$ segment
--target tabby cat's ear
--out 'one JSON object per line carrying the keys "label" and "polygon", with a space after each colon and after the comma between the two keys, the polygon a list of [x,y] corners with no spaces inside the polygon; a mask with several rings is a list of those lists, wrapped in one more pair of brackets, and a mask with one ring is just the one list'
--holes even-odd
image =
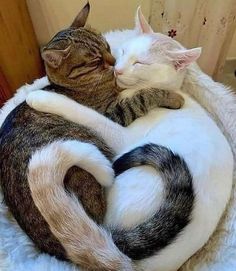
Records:
{"label": "tabby cat's ear", "polygon": [[141,34],[145,34],[143,33],[149,34],[154,32],[149,24],[145,18],[141,10],[141,7],[139,6],[136,13],[135,25],[135,29]]}
{"label": "tabby cat's ear", "polygon": [[200,57],[202,49],[199,46],[198,48],[188,49],[179,50],[175,51],[168,51],[167,49],[166,53],[167,57],[172,61],[176,69],[177,70],[181,70],[185,68],[189,65],[195,61]]}
{"label": "tabby cat's ear", "polygon": [[46,64],[53,68],[58,68],[61,64],[63,59],[65,59],[67,57],[70,50],[70,45],[69,47],[63,50],[46,49],[42,51],[41,55]]}
{"label": "tabby cat's ear", "polygon": [[86,23],[90,10],[90,5],[88,1],[87,3],[79,13],[74,20],[70,27],[73,28],[75,28],[84,27],[84,26]]}

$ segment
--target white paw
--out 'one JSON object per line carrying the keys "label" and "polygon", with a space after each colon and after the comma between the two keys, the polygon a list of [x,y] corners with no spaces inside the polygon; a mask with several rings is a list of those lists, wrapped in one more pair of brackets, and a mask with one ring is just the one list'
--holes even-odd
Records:
{"label": "white paw", "polygon": [[46,91],[41,90],[37,90],[30,93],[29,94],[26,99],[26,103],[32,108],[38,111],[45,111],[45,110],[48,106],[51,100],[51,93],[50,93]]}

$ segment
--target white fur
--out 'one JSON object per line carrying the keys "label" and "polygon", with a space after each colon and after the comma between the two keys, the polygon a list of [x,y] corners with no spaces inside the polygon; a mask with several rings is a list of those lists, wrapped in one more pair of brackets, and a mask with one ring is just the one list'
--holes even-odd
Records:
{"label": "white fur", "polygon": [[[94,124],[94,110],[82,105],[78,109],[78,103],[68,98],[63,95],[57,95],[54,101],[55,96],[53,93],[45,91],[40,90],[36,90],[30,93],[26,98],[26,102],[33,108],[39,111],[43,109],[46,112],[50,112],[53,114],[61,114],[62,118],[69,119],[75,122],[77,121],[77,116],[79,113],[80,120],[80,124],[84,125],[89,127]],[[114,123],[105,117],[99,115],[103,120],[100,125],[99,121],[96,125],[96,130],[103,132],[105,139],[108,145],[112,145],[114,150],[118,152],[123,145],[127,144],[126,140],[124,136],[125,129]],[[84,109],[86,114],[80,112]],[[68,111],[68,107],[70,108]],[[47,102],[50,101],[50,103]]]}
{"label": "white fur", "polygon": [[[69,259],[73,259],[74,263],[88,267],[93,271],[98,265],[101,269],[108,270],[114,270],[114,266],[121,271],[133,271],[131,259],[121,253],[114,243],[109,232],[106,232],[103,228],[98,226],[87,214],[75,195],[73,201],[68,197],[64,187],[64,178],[69,168],[76,165],[95,175],[101,184],[110,185],[113,178],[113,171],[109,161],[100,153],[96,147],[90,144],[79,142],[75,140],[66,140],[64,141],[56,141],[43,147],[42,149],[36,151],[32,156],[29,163],[28,172],[28,180],[33,200],[36,206],[49,225],[51,230],[55,237],[59,236]],[[61,215],[62,219],[55,221],[55,212]],[[77,232],[71,239],[71,232]]]}
{"label": "white fur", "polygon": [[[44,254],[38,255],[32,243],[15,223],[13,220],[9,220],[7,210],[2,202],[0,212],[0,226],[1,230],[0,245],[0,269],[10,271],[30,270],[35,271],[48,270],[69,271],[78,270],[78,267],[59,261]],[[222,85],[214,82],[213,80],[196,68],[191,68],[188,72],[184,83],[183,90],[188,92],[195,97],[196,100],[210,112],[211,116],[215,119],[227,136],[236,155],[236,147],[235,143],[236,133],[236,110],[235,106],[236,102],[235,97]],[[236,240],[235,231],[236,219],[234,211],[236,207],[235,194],[235,188],[232,198],[227,215],[206,247],[189,260],[181,270],[185,271],[194,270],[202,271],[209,270],[218,270],[231,271],[236,268],[236,261],[235,252]],[[165,120],[165,114],[169,111],[156,113],[157,121]],[[4,107],[0,116],[3,122],[10,110]],[[17,105],[17,101],[12,98],[8,104],[12,103],[12,108]],[[222,137],[222,135],[214,124],[212,124],[217,131],[218,137]],[[188,243],[192,244],[192,238],[197,236],[194,235],[189,238]],[[209,196],[203,195],[208,203]],[[138,131],[139,129],[133,125],[132,129]],[[32,85],[31,90],[39,88]],[[21,89],[24,98],[26,93]],[[192,105],[198,105],[189,98],[193,103]],[[186,104],[184,113],[190,113],[186,111]],[[200,110],[203,112],[205,111],[199,106]],[[228,150],[228,145],[223,138],[226,145]],[[215,203],[212,209],[215,210]],[[194,133],[194,138],[198,135]],[[83,109],[81,114],[84,115]],[[167,113],[166,119],[169,117]],[[177,111],[172,112],[177,114]],[[171,125],[175,124],[172,121]]]}
{"label": "white fur", "polygon": [[[96,146],[88,143],[81,142],[74,140],[68,140],[64,141],[56,141],[48,145],[42,149],[34,153],[31,159],[29,164],[29,168],[33,170],[41,166],[47,166],[52,167],[56,165],[61,168],[64,168],[65,173],[71,166],[77,166],[92,174],[96,179],[102,186],[111,186],[113,182],[114,178],[114,171],[113,173],[111,162],[100,152]],[[64,164],[60,163],[60,156],[58,160],[58,149],[60,149],[60,154],[64,156],[62,160]]]}
{"label": "white fur", "polygon": [[[186,94],[179,92],[185,97],[185,106],[179,110],[157,109],[146,116],[137,120],[128,127],[126,134],[123,127],[118,134],[117,125],[107,121],[104,117],[95,112],[93,118],[90,110],[80,106],[64,98],[66,112],[60,113],[56,96],[52,99],[54,103],[48,103],[46,110],[50,108],[49,112],[58,114],[71,120],[88,126],[100,133],[105,139],[112,143],[114,139],[124,137],[125,145],[120,146],[119,154],[145,143],[150,142],[166,146],[183,157],[187,163],[193,176],[194,186],[196,193],[196,201],[192,220],[179,237],[170,245],[154,256],[136,263],[145,270],[156,271],[172,271],[180,267],[185,261],[205,244],[215,229],[229,200],[232,183],[233,163],[233,158],[231,150],[227,141],[217,126],[200,105],[199,105]],[[163,189],[161,181],[155,172],[147,167],[143,168],[132,168],[120,175],[108,192],[108,207],[106,219],[106,223],[125,227],[129,227],[141,222],[153,214],[160,204]],[[34,102],[38,105],[37,109],[44,110],[39,95]],[[183,79],[183,72],[175,71],[172,80],[177,80],[179,75]],[[130,83],[129,76],[132,72],[123,81]],[[91,118],[94,122],[87,122],[86,117]],[[103,124],[110,129],[101,129]],[[63,103],[61,95],[58,102]],[[160,87],[156,81],[155,86]],[[134,49],[134,43],[130,46]]]}
{"label": "white fur", "polygon": [[138,33],[138,31],[134,29],[135,30],[131,29],[133,30],[126,30],[114,31],[110,31],[104,34],[105,39],[108,41],[111,49],[112,54],[117,55],[117,54],[119,50],[118,44],[123,44],[126,40],[136,36]]}
{"label": "white fur", "polygon": [[[144,270],[163,271],[177,270],[185,261],[205,244],[215,229],[229,200],[232,183],[233,163],[233,157],[228,143],[216,125],[202,108],[188,96],[180,92],[185,97],[185,105],[181,110],[175,111],[164,109],[157,109],[129,126],[129,137],[133,133],[133,143],[139,137],[144,139],[128,147],[128,151],[141,143],[151,142],[167,146],[184,157],[194,177],[194,186],[196,193],[196,201],[192,221],[177,240],[158,255],[139,262],[138,263]],[[161,193],[160,188],[155,182],[156,177],[147,176],[144,183],[139,181],[140,169],[133,169],[121,175],[110,190],[108,196],[108,210],[106,222],[129,227],[141,221],[140,212],[145,220],[145,215],[150,216],[150,209],[154,212]],[[149,76],[150,86],[163,87],[163,78],[158,85],[158,75],[159,69],[165,71],[166,65],[170,64],[163,60],[162,50],[151,54],[152,58],[164,67],[157,69],[151,65],[151,71],[148,73],[149,67],[143,65],[136,68],[131,62],[139,58],[138,53],[145,56],[141,47],[150,46],[151,42],[146,43],[137,36],[130,44],[125,44],[126,51],[129,56],[121,56],[126,60],[119,66],[124,72],[122,76],[122,86],[137,86],[140,81],[135,82],[133,77],[142,78],[144,86],[148,86],[148,78],[142,77],[144,70]],[[165,78],[171,77],[174,82],[182,82],[184,72],[175,72],[172,68],[172,73],[167,73]],[[195,70],[190,67],[186,77],[186,81],[192,83],[191,93],[196,97],[199,93],[194,85],[194,79],[188,77],[190,72]],[[216,104],[214,110],[220,113],[221,118],[226,116],[221,104]],[[210,109],[210,98],[204,102],[206,95],[201,91],[201,102]],[[204,87],[204,80],[199,80]],[[205,81],[210,81],[205,75]],[[145,187],[150,185],[150,191]],[[220,87],[215,83],[214,87]],[[136,186],[132,183],[136,180]],[[167,84],[165,88],[170,89]],[[153,181],[151,186],[151,178]],[[133,191],[135,186],[135,194]]]}

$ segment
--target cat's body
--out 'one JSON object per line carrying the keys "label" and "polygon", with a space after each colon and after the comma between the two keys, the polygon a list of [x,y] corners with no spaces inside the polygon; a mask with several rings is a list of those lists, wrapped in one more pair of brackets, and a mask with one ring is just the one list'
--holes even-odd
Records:
{"label": "cat's body", "polygon": [[[130,259],[121,253],[112,242],[110,235],[98,227],[91,218],[95,218],[96,222],[101,223],[104,217],[106,205],[102,186],[110,185],[113,180],[113,171],[110,164],[113,152],[99,136],[89,128],[69,122],[60,117],[35,111],[23,102],[10,113],[2,125],[0,133],[0,153],[2,160],[0,171],[1,183],[5,201],[19,224],[37,245],[42,250],[63,259],[71,259],[71,253],[58,238],[56,233],[61,231],[62,226],[57,219],[58,214],[70,217],[62,206],[58,205],[58,213],[49,208],[41,212],[40,206],[34,204],[35,196],[31,197],[28,181],[28,163],[36,171],[29,171],[29,179],[33,180],[37,174],[42,174],[36,184],[39,200],[50,192],[52,197],[48,197],[44,202],[50,204],[50,199],[54,197],[60,198],[60,191],[54,190],[53,187],[62,186],[64,192],[64,176],[66,191],[73,192],[83,205],[90,217],[85,213],[79,201],[76,206],[80,214],[77,218],[80,226],[75,228],[80,231],[78,236],[80,244],[76,262],[88,268],[93,269],[97,268],[111,270],[132,270],[132,265]],[[64,94],[74,100],[94,109],[110,118],[125,126],[129,124],[135,119],[144,115],[150,110],[158,106],[164,106],[172,108],[181,108],[184,99],[179,95],[168,91],[155,89],[141,90],[130,98],[120,101],[119,94],[123,89],[116,85],[113,71],[110,65],[114,63],[114,59],[110,54],[108,45],[103,38],[92,30],[83,27],[88,15],[88,4],[79,15],[82,19],[77,17],[72,27],[57,34],[43,50],[42,55],[46,64],[46,70],[52,84],[47,88],[52,92]],[[162,162],[161,153],[166,154],[168,161],[174,161],[178,174],[172,168],[165,171],[163,175],[168,177],[166,191],[170,190],[169,183],[171,179],[176,178],[178,190],[182,196],[178,208],[187,212],[181,216],[182,220],[178,228],[169,222],[170,227],[175,227],[174,234],[170,234],[167,242],[179,234],[186,225],[190,218],[193,202],[193,196],[191,176],[186,165],[182,159],[165,148],[151,146],[153,153],[159,155]],[[45,218],[48,214],[55,227],[51,232]],[[48,184],[47,188],[40,185],[43,180],[51,180],[55,177],[55,183]],[[175,195],[169,193],[167,196],[168,200],[162,203],[175,202]],[[186,182],[189,187],[188,193],[181,192],[181,187]],[[57,166],[61,163],[69,169],[68,173]],[[50,166],[54,163],[54,175],[50,175]],[[184,206],[185,199],[190,199],[189,205]],[[70,155],[69,159],[63,156],[63,151]],[[166,207],[170,211],[176,208],[171,205]],[[156,168],[156,161],[149,163]],[[174,219],[178,218],[174,213],[170,215]],[[48,148],[54,156],[44,150]],[[167,228],[164,223],[161,229]],[[104,251],[110,251],[106,256]],[[95,243],[91,249],[91,242]],[[72,240],[68,239],[66,244]],[[79,23],[79,27],[74,26]]]}
{"label": "cat's body", "polygon": [[[219,129],[202,107],[187,95],[180,92],[185,97],[185,107],[178,111],[171,111],[166,109],[154,110],[146,116],[137,120],[127,128],[122,128],[90,110],[61,97],[54,97],[54,103],[44,110],[48,100],[52,98],[45,93],[40,92],[28,98],[29,103],[39,110],[58,114],[67,119],[92,127],[96,132],[101,134],[105,141],[109,143],[119,155],[136,147],[150,142],[165,146],[178,153],[185,159],[192,173],[196,198],[192,219],[188,225],[176,239],[168,246],[160,251],[156,255],[148,256],[144,259],[136,262],[143,270],[156,271],[173,271],[178,269],[188,258],[205,244],[213,232],[224,210],[230,195],[233,167],[233,157],[228,143]],[[160,206],[163,195],[163,185],[162,180],[150,167],[140,167],[130,169],[117,177],[116,181],[108,191],[108,208],[105,223],[123,229],[137,225],[153,215],[156,209]],[[170,73],[174,76],[169,79],[173,82],[183,82],[184,72],[174,72],[172,66],[164,65],[164,71],[160,74],[165,75],[166,80],[161,80],[161,86],[166,83],[166,88],[171,88],[167,78]],[[132,71],[128,73],[124,70],[123,74],[128,85],[133,80]],[[119,38],[115,43],[115,36],[112,43],[120,47]],[[134,82],[134,92],[139,87]],[[158,76],[149,81],[158,81]],[[64,109],[58,111],[58,104]],[[137,77],[144,75],[137,73]],[[138,238],[131,241],[138,242]],[[142,255],[145,257],[145,248]],[[114,53],[117,48],[112,48]],[[177,83],[176,88],[181,87]],[[144,83],[148,85],[148,80]],[[180,60],[178,64],[182,64]]]}
{"label": "cat's body", "polygon": [[[72,143],[72,147],[77,147],[81,146],[81,150],[76,153],[77,161],[71,164],[71,167],[76,165],[81,167],[74,167],[70,169],[65,178],[65,186],[68,191],[73,191],[77,195],[87,212],[98,223],[102,223],[106,209],[106,201],[103,186],[112,184],[113,172],[110,168],[110,161],[113,156],[113,151],[106,145],[102,139],[89,129],[80,125],[72,125],[70,130],[70,122],[66,121],[59,117],[48,114],[43,114],[32,109],[24,102],[14,109],[8,116],[1,127],[0,136],[0,151],[2,159],[1,166],[1,183],[4,199],[10,210],[20,225],[24,230],[37,245],[38,248],[62,259],[67,259],[65,250],[51,232],[48,225],[33,202],[30,191],[27,179],[27,169],[29,161],[33,153],[44,146],[55,141],[66,140],[78,140],[77,145]],[[103,99],[103,107],[93,98],[93,104],[87,93],[94,90],[94,84],[76,89],[69,90],[64,87],[53,84],[46,89],[64,94],[83,103],[93,107],[102,112],[106,106],[117,99],[118,95],[118,89],[114,83],[112,69],[102,70],[104,78],[109,83],[103,85],[103,90],[100,86],[96,88],[96,94],[98,98]],[[94,161],[93,172],[87,168],[86,161],[89,157],[89,150],[94,153]],[[107,169],[101,167],[100,177],[99,177],[99,163],[103,165],[107,164]],[[83,151],[83,146],[89,146],[88,151]],[[69,141],[67,148],[71,147]]]}
{"label": "cat's body", "polygon": [[[187,95],[184,95],[185,101],[185,107],[177,112],[173,112],[163,109],[159,112],[155,111],[151,112],[148,116],[136,121],[128,129],[133,136],[131,140],[133,143],[139,131],[139,141],[133,146],[129,146],[128,150],[135,146],[150,142],[165,146],[184,157],[192,173],[196,198],[192,219],[179,238],[168,247],[164,249],[155,256],[137,262],[144,270],[157,271],[169,271],[176,270],[192,255],[205,244],[215,229],[228,201],[230,194],[232,182],[233,157],[228,143],[215,124],[201,107]],[[129,227],[138,224],[152,214],[158,206],[163,194],[163,190],[161,180],[157,183],[157,178],[153,170],[145,168],[132,169],[120,176],[113,185],[108,194],[108,206],[106,220],[107,224],[121,225],[120,227]],[[141,175],[145,180],[145,184],[137,180]]]}
{"label": "cat's body", "polygon": [[[25,103],[17,107],[7,118],[2,127],[0,132],[1,142],[0,152],[2,157],[1,168],[1,183],[5,201],[8,206],[20,225],[42,251],[47,251],[53,255],[57,254],[59,258],[66,258],[63,254],[63,249],[60,244],[51,233],[47,224],[37,209],[33,202],[27,182],[27,171],[28,163],[32,154],[39,148],[56,140],[71,139],[76,139],[83,142],[92,143],[96,141],[96,145],[103,152],[105,156],[112,158],[113,154],[103,141],[98,138],[96,134],[94,134],[84,127],[76,125],[69,130],[70,123],[60,118],[42,114],[33,110]],[[89,214],[97,221],[101,223],[105,214],[106,208],[106,202],[103,190],[102,188],[93,176],[85,171],[79,170],[74,167],[69,171],[65,181],[66,186],[68,190],[73,191],[79,196]],[[94,147],[95,152],[97,147]]]}

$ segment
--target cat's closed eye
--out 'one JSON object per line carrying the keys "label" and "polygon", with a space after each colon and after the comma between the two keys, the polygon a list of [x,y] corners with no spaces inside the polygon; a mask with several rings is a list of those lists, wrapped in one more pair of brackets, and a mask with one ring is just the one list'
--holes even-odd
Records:
{"label": "cat's closed eye", "polygon": [[85,66],[91,67],[94,66],[98,65],[101,61],[101,59],[102,58],[98,57],[85,64]]}
{"label": "cat's closed eye", "polygon": [[90,62],[88,63],[84,62],[72,68],[68,76],[68,78],[72,79],[76,79],[77,77],[85,75],[95,70],[95,68],[96,70],[98,65],[99,64]]}
{"label": "cat's closed eye", "polygon": [[145,63],[140,61],[136,61],[132,64],[134,65],[138,65],[136,64],[141,65],[148,65],[148,63]]}
{"label": "cat's closed eye", "polygon": [[125,53],[125,51],[122,47],[121,50],[120,48],[118,52],[120,56],[123,56]]}

